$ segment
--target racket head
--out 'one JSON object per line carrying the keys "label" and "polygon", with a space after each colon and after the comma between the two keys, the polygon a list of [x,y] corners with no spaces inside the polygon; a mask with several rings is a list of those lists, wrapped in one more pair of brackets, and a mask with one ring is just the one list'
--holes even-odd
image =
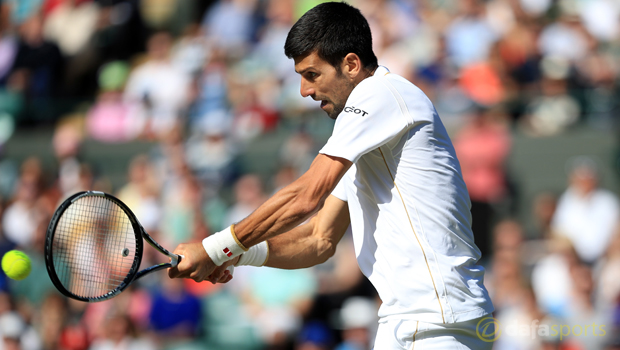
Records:
{"label": "racket head", "polygon": [[107,300],[117,295],[130,285],[136,276],[142,259],[143,250],[142,227],[130,209],[116,197],[106,193],[95,191],[85,191],[74,194],[63,202],[55,212],[47,229],[45,248],[45,261],[49,276],[56,288],[65,296],[85,302],[95,302]]}

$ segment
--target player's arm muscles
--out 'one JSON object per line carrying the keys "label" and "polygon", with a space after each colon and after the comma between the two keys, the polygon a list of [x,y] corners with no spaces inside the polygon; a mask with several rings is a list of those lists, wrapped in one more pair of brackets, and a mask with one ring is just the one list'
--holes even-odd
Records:
{"label": "player's arm muscles", "polygon": [[244,246],[249,247],[291,230],[309,218],[321,209],[325,201],[343,176],[353,163],[345,159],[319,154],[315,159],[307,172],[298,179],[275,194],[248,217],[234,226],[234,230],[237,237]]}
{"label": "player's arm muscles", "polygon": [[334,196],[328,196],[322,209],[309,222],[268,240],[269,254],[265,266],[286,269],[295,269],[308,267],[323,263],[334,254],[338,243],[346,231],[350,223],[348,204]]}

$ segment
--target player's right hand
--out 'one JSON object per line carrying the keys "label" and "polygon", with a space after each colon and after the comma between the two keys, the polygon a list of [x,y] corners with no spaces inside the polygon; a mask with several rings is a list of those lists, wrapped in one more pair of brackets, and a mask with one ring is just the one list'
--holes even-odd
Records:
{"label": "player's right hand", "polygon": [[174,251],[175,254],[182,255],[184,256],[176,267],[173,267],[168,270],[168,274],[170,278],[190,278],[197,282],[200,282],[208,279],[215,269],[217,267],[206,252],[201,242],[196,243],[180,244]]}

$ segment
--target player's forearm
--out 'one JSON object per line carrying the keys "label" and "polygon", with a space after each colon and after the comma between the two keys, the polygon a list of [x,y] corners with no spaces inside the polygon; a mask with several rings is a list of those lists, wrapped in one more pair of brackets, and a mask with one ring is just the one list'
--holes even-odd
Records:
{"label": "player's forearm", "polygon": [[290,186],[278,192],[249,216],[234,226],[235,233],[240,241],[247,247],[251,246],[280,234],[291,230],[306,220],[317,211],[320,203],[305,199],[301,189],[296,186]]}
{"label": "player's forearm", "polygon": [[288,232],[268,240],[269,248],[269,252],[268,259],[264,266],[266,266],[284,269],[294,269],[305,268],[320,264],[324,262],[334,254],[337,242],[332,242],[328,237],[324,237],[314,234],[316,217],[308,223],[300,226]]}
{"label": "player's forearm", "polygon": [[258,243],[289,231],[301,224],[317,212],[323,205],[325,201],[341,177],[332,178],[311,167],[309,171],[297,180],[278,192],[249,216],[234,226],[235,233],[240,241],[248,248]]}
{"label": "player's forearm", "polygon": [[319,154],[307,172],[294,182],[277,193],[249,216],[240,222],[204,239],[202,244],[210,259],[215,265],[220,266],[225,262],[247,252],[249,248],[292,229],[296,227],[315,213],[323,206],[327,198],[352,163],[348,160]]}

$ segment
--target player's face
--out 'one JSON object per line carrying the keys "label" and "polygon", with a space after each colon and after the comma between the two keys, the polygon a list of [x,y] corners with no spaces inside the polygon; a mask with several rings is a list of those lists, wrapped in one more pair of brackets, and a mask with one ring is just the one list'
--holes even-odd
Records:
{"label": "player's face", "polygon": [[301,83],[300,92],[303,97],[310,97],[316,101],[321,101],[320,107],[327,113],[330,118],[335,119],[344,108],[348,98],[355,85],[346,75],[342,73],[342,68],[339,72],[332,65],[320,58],[316,52],[314,52],[304,57],[295,58],[295,71],[301,75]]}

